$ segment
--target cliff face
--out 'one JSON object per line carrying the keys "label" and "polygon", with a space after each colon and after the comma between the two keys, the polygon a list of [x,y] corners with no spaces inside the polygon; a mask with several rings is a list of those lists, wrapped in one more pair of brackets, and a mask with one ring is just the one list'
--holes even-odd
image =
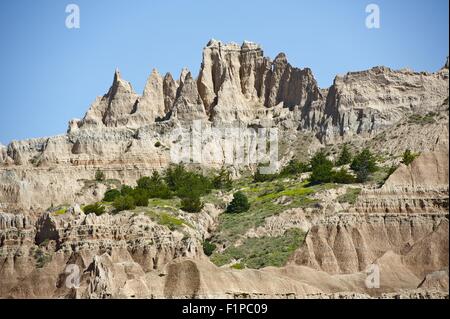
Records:
{"label": "cliff face", "polygon": [[439,108],[448,96],[448,68],[444,68],[435,73],[418,73],[407,70],[395,71],[385,67],[376,67],[370,70],[359,72],[351,72],[342,77],[336,77],[327,97],[325,113],[320,130],[323,137],[331,141],[337,136],[352,136],[358,134],[368,135],[376,133],[397,123],[408,114],[429,112]]}
{"label": "cliff face", "polygon": [[215,207],[209,206],[200,214],[195,215],[179,212],[189,225],[172,230],[154,220],[151,215],[131,213],[97,216],[93,214],[85,215],[78,206],[73,206],[65,214],[46,213],[36,218],[28,215],[0,213],[0,278],[1,282],[0,295],[21,298],[48,297],[70,297],[72,292],[65,284],[67,276],[65,272],[68,265],[77,265],[83,274],[81,278],[82,289],[78,290],[79,297],[99,298],[116,296],[124,286],[131,284],[141,284],[148,290],[145,281],[141,282],[146,273],[159,271],[176,258],[199,258],[203,257],[202,240],[214,223],[217,213]]}
{"label": "cliff face", "polygon": [[402,257],[402,262],[419,278],[423,278],[428,273],[448,267],[448,219],[442,214],[429,215],[415,214],[408,215],[394,214],[375,214],[365,215],[357,214],[343,214],[323,220],[312,228],[309,233],[304,246],[292,257],[295,263],[307,266],[333,274],[346,273],[352,273],[363,271],[372,263],[390,252]]}

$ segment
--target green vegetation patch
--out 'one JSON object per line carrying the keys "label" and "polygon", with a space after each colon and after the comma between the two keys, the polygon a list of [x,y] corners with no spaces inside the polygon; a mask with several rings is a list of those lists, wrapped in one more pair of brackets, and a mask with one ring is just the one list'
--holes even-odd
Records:
{"label": "green vegetation patch", "polygon": [[438,113],[432,112],[430,112],[424,115],[416,114],[411,115],[408,119],[408,122],[411,124],[416,124],[421,125],[432,124],[436,122],[435,118],[437,114]]}
{"label": "green vegetation patch", "polygon": [[51,261],[52,258],[51,257],[48,253],[46,253],[40,248],[39,248],[35,251],[34,256],[36,263],[36,267],[39,268],[43,268],[47,263]]}
{"label": "green vegetation patch", "polygon": [[[235,242],[239,239],[250,229],[255,228],[264,224],[266,218],[279,214],[287,209],[301,207],[310,207],[316,204],[318,200],[310,197],[316,192],[336,187],[336,185],[330,183],[311,186],[306,186],[307,182],[298,183],[300,182],[291,180],[281,183],[278,181],[267,182],[248,185],[241,190],[247,195],[250,205],[250,210],[236,214],[230,214],[226,213],[219,216],[219,224],[212,241],[216,243],[224,243],[229,245]],[[283,205],[276,203],[276,199],[285,196],[290,198],[289,204]],[[282,185],[287,185],[284,187],[279,187]]]}
{"label": "green vegetation patch", "polygon": [[232,200],[228,206],[226,212],[229,213],[242,213],[248,211],[250,207],[250,203],[248,202],[248,198],[242,191],[238,191],[233,195],[233,199]]}
{"label": "green vegetation patch", "polygon": [[149,205],[147,205],[151,208],[157,208],[164,209],[172,211],[175,211],[181,208],[181,202],[179,198],[168,199],[152,198],[150,199],[149,200]]}
{"label": "green vegetation patch", "polygon": [[231,267],[232,269],[241,270],[245,268],[245,266],[241,263],[236,263],[235,265],[234,263]]}
{"label": "green vegetation patch", "polygon": [[284,235],[277,237],[247,238],[240,246],[236,247],[232,246],[228,248],[222,253],[214,253],[211,257],[212,262],[219,266],[222,266],[229,263],[233,260],[239,260],[239,263],[236,269],[241,269],[245,267],[250,268],[257,269],[269,266],[281,267],[285,265],[288,259],[292,254],[303,242],[305,237],[305,233],[298,229],[291,229],[286,231]]}
{"label": "green vegetation patch", "polygon": [[409,165],[413,162],[415,158],[416,158],[421,154],[417,153],[414,153],[410,151],[412,150],[406,149],[402,156],[402,163],[408,166]]}
{"label": "green vegetation patch", "polygon": [[303,196],[309,195],[314,193],[314,189],[305,187],[305,183],[301,184],[278,192],[266,194],[263,195],[258,197],[259,200],[273,200],[278,198],[282,196],[288,196],[292,197]]}
{"label": "green vegetation patch", "polygon": [[338,197],[338,202],[340,203],[344,203],[355,204],[358,197],[361,192],[361,188],[347,188],[346,193]]}
{"label": "green vegetation patch", "polygon": [[160,225],[165,226],[166,226],[172,231],[179,229],[180,229],[185,225],[192,228],[193,227],[191,224],[180,218],[178,218],[168,213],[164,212],[147,211],[145,214]]}
{"label": "green vegetation patch", "polygon": [[67,207],[62,207],[64,208],[61,208],[53,212],[54,215],[62,215],[66,214],[66,213],[68,209]]}
{"label": "green vegetation patch", "polygon": [[98,202],[91,205],[87,205],[82,208],[83,212],[86,214],[90,214],[92,213],[98,216],[99,216],[105,213],[106,208],[100,203]]}
{"label": "green vegetation patch", "polygon": [[206,256],[211,256],[216,249],[217,247],[213,242],[212,244],[209,240],[205,240],[202,245],[203,246],[203,250]]}

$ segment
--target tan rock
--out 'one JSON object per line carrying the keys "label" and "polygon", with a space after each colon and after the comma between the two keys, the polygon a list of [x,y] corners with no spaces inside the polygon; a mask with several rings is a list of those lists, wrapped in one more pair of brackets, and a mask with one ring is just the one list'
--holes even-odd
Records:
{"label": "tan rock", "polygon": [[174,104],[173,113],[173,117],[181,121],[205,120],[207,117],[203,103],[197,90],[196,82],[195,82],[190,73],[187,73],[184,80],[180,80],[180,84],[179,93],[177,98]]}

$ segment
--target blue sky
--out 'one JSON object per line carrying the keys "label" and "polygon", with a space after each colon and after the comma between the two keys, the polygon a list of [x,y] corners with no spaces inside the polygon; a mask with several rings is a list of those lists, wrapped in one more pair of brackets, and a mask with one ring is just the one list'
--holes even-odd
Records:
{"label": "blue sky", "polygon": [[[96,96],[104,94],[110,85],[115,67],[119,68],[124,78],[130,81],[137,92],[141,92],[153,66],[163,73],[169,71],[177,78],[182,67],[187,67],[197,75],[201,61],[201,50],[210,38],[239,42],[250,40],[261,44],[267,56],[274,58],[278,52],[285,52],[294,66],[311,68],[320,86],[328,88],[336,74],[366,69],[380,64],[395,68],[409,67],[415,70],[434,71],[442,67],[448,54],[449,0],[349,0],[345,1],[325,0],[303,1],[234,0],[220,1],[194,0],[149,1],[87,0],[10,0],[0,2],[0,95],[0,142],[6,144],[13,140],[64,133],[70,118],[82,117]],[[369,29],[365,28],[366,6],[369,2],[378,4],[381,12],[381,29]],[[70,2],[80,6],[80,29],[67,29],[65,25],[66,15],[65,8]]]}

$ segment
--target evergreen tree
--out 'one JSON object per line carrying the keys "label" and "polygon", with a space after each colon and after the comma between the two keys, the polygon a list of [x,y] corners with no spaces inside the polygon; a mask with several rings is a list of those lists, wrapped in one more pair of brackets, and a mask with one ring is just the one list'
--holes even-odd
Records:
{"label": "evergreen tree", "polygon": [[367,181],[371,174],[377,171],[378,169],[374,155],[370,151],[370,150],[366,148],[356,155],[351,164],[351,169],[356,173],[358,182],[363,182]]}
{"label": "evergreen tree", "polygon": [[403,154],[402,159],[402,163],[408,166],[409,165],[411,164],[418,155],[419,154],[412,153],[410,149],[407,149]]}
{"label": "evergreen tree", "polygon": [[200,212],[203,209],[204,205],[201,201],[199,196],[193,195],[189,195],[191,196],[184,197],[181,202],[181,209],[187,212],[194,213]]}
{"label": "evergreen tree", "polygon": [[213,179],[212,183],[214,188],[217,189],[224,189],[228,190],[232,188],[233,184],[232,177],[231,179],[231,174],[227,169],[223,168],[222,168],[218,174]]}
{"label": "evergreen tree", "polygon": [[113,204],[116,213],[126,210],[132,210],[136,208],[136,206],[135,201],[133,197],[129,195],[125,196],[121,196],[117,197]]}
{"label": "evergreen tree", "polygon": [[312,171],[309,179],[311,184],[316,184],[327,183],[332,181],[334,172],[333,171],[333,163],[327,159],[326,154],[320,151],[311,159],[310,164]]}
{"label": "evergreen tree", "polygon": [[338,159],[336,163],[337,166],[341,166],[343,165],[350,164],[352,161],[352,155],[347,145],[348,144],[344,144]]}
{"label": "evergreen tree", "polygon": [[115,189],[111,189],[111,190],[106,191],[103,199],[104,202],[112,202],[118,197],[122,194],[121,193],[119,190]]}
{"label": "evergreen tree", "polygon": [[226,212],[229,213],[241,213],[249,210],[250,206],[247,196],[246,196],[243,192],[239,191],[233,195],[233,199],[228,206]]}

